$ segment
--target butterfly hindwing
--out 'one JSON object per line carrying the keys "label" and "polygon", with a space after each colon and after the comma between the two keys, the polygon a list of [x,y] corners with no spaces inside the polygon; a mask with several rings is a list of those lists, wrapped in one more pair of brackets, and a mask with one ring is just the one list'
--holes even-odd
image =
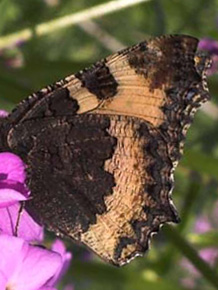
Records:
{"label": "butterfly hindwing", "polygon": [[[27,174],[27,182],[31,192],[31,200],[26,203],[26,208],[38,221],[57,233],[65,235],[85,244],[105,260],[117,265],[123,265],[130,259],[145,252],[151,233],[158,230],[160,224],[169,221],[178,222],[177,214],[171,203],[169,193],[172,188],[172,180],[171,176],[172,164],[168,156],[167,146],[164,140],[157,130],[150,124],[134,117],[102,115],[94,114],[87,114],[71,117],[29,120],[17,126],[13,133],[14,138],[10,140],[12,148],[18,150],[16,154],[23,155],[23,141],[28,147],[28,154],[23,158],[28,165]],[[32,142],[27,140],[33,136]],[[31,132],[28,139],[27,132]],[[21,138],[25,135],[25,141]]]}

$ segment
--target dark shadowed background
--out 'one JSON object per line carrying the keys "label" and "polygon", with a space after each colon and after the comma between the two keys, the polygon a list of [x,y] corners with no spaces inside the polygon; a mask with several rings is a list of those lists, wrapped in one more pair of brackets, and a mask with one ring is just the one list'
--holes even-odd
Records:
{"label": "dark shadowed background", "polygon": [[[201,290],[218,289],[218,132],[218,41],[218,0],[183,1],[173,0],[148,0],[141,3],[134,1],[113,1],[113,5],[102,6],[101,11],[98,5],[110,3],[105,1],[90,0],[36,0],[32,1],[22,0],[0,0],[0,109],[11,110],[18,102],[31,93],[41,88],[81,69],[121,48],[134,44],[152,36],[175,33],[191,35],[200,38],[202,47],[211,52],[214,63],[208,78],[212,101],[197,114],[195,121],[188,134],[184,156],[176,171],[173,198],[182,219],[181,224],[175,227],[164,226],[159,234],[152,239],[152,247],[146,257],[134,260],[131,264],[120,269],[107,265],[83,248],[66,241],[68,247],[74,254],[70,269],[66,275],[60,288],[67,283],[73,284],[75,289],[104,290],[131,290],[144,289],[153,290],[196,289]],[[75,24],[68,25],[66,14]],[[54,237],[49,234],[47,240],[49,244]],[[120,2],[127,6],[121,9]],[[96,15],[94,11],[98,11],[98,17],[90,17]],[[54,26],[54,19],[59,19]]]}

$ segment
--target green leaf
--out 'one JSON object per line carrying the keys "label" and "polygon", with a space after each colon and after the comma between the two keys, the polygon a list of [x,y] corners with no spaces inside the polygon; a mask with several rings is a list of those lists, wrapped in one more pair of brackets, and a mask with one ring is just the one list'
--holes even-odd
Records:
{"label": "green leaf", "polygon": [[118,286],[123,286],[123,289],[146,290],[144,289],[154,290],[158,289],[159,290],[186,290],[181,286],[175,285],[175,283],[162,279],[155,274],[155,272],[147,270],[137,271],[133,271],[131,267],[127,266],[122,268],[117,268],[103,264],[93,263],[92,262],[86,263],[76,262],[74,261],[72,269],[75,279],[82,281],[86,280],[88,281],[92,281],[96,283],[106,283],[112,286],[108,289],[113,289]]}
{"label": "green leaf", "polygon": [[33,60],[32,58],[24,67],[15,69],[6,69],[0,73],[0,98],[15,104],[26,97],[30,94],[41,89],[42,88],[63,78],[79,70],[83,67],[85,67],[85,63],[81,63],[58,61],[53,61],[53,62],[41,59]]}
{"label": "green leaf", "polygon": [[188,236],[189,241],[200,248],[213,247],[214,247],[218,248],[218,231],[213,230],[215,231],[210,231],[202,234],[198,234],[190,233]]}
{"label": "green leaf", "polygon": [[197,151],[191,150],[187,150],[185,153],[183,158],[181,162],[181,165],[185,166],[192,170],[194,170],[202,174],[206,174],[217,179],[218,179],[218,159],[217,159],[210,155],[206,155],[205,153]]}

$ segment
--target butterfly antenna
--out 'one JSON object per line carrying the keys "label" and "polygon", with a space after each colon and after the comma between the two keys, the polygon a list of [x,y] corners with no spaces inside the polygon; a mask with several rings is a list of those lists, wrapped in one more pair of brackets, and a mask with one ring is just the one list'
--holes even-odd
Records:
{"label": "butterfly antenna", "polygon": [[20,207],[18,212],[18,216],[16,222],[14,234],[17,238],[18,234],[18,232],[20,220],[25,206],[25,201],[21,201],[20,203]]}

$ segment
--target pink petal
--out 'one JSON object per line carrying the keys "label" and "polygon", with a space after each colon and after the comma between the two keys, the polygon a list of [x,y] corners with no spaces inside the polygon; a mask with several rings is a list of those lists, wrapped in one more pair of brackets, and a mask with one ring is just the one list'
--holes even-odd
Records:
{"label": "pink petal", "polygon": [[194,228],[194,230],[196,233],[200,233],[201,234],[206,232],[210,230],[211,230],[212,226],[208,218],[209,217],[201,216],[197,218]]}
{"label": "pink petal", "polygon": [[52,245],[52,250],[58,253],[63,257],[66,253],[66,248],[64,242],[59,239],[56,239]]}
{"label": "pink petal", "polygon": [[208,263],[208,264],[213,265],[217,259],[218,257],[218,252],[217,248],[204,248],[206,249],[201,249],[200,252],[200,257]]}
{"label": "pink petal", "polygon": [[62,263],[60,267],[53,278],[47,284],[52,286],[57,284],[58,282],[64,275],[68,269],[69,268],[72,257],[72,255],[71,253],[66,251],[66,248],[64,244],[61,240],[57,239],[56,239],[52,246],[52,251],[53,251],[60,254],[62,258]]}
{"label": "pink petal", "polygon": [[[43,240],[43,228],[33,220],[31,216],[28,214],[26,210],[23,210],[20,219],[18,226],[18,237],[25,239],[27,241],[39,241],[39,242]],[[21,204],[17,203],[7,208],[0,208],[0,234],[14,235],[15,233],[15,229],[20,208],[20,205]]]}
{"label": "pink petal", "polygon": [[5,189],[0,189],[0,208],[5,207],[12,205],[18,201],[22,201],[27,200],[27,197],[26,197],[21,193],[13,189],[3,188]]}
{"label": "pink petal", "polygon": [[0,238],[0,283],[1,289],[31,290],[39,289],[45,286],[47,281],[54,275],[61,264],[61,258],[59,254],[46,250],[40,247],[32,246],[23,240],[19,238],[5,235],[1,235]]}
{"label": "pink petal", "polygon": [[23,183],[25,180],[25,175],[26,177],[25,170],[25,165],[23,161],[16,155],[9,152],[3,152],[5,153],[0,153],[0,173],[3,173],[8,175],[7,179],[9,179]]}
{"label": "pink petal", "polygon": [[15,290],[34,290],[42,288],[46,283],[57,271],[61,264],[61,258],[59,254],[49,251],[40,247],[31,246],[26,243],[27,247],[27,250],[23,251],[23,256],[19,263],[21,264],[17,269],[10,278],[10,282],[16,286]]}
{"label": "pink petal", "polygon": [[24,243],[25,243],[24,240],[15,237],[4,235],[0,235],[0,258],[1,256],[0,263],[0,268],[1,276],[8,281],[9,281],[11,277],[16,271],[16,270],[19,266],[22,259],[22,251]]}
{"label": "pink petal", "polygon": [[4,110],[0,110],[0,118],[4,118],[8,116],[8,112]]}
{"label": "pink petal", "polygon": [[35,290],[45,286],[47,281],[54,275],[61,264],[61,258],[59,254],[46,250],[40,247],[32,246],[23,240],[19,238],[3,235],[1,235],[0,238],[0,267],[1,279],[0,281],[2,286],[7,279],[7,290],[10,286],[17,290]]}
{"label": "pink petal", "polygon": [[7,283],[7,279],[4,273],[0,270],[0,289],[6,289]]}

